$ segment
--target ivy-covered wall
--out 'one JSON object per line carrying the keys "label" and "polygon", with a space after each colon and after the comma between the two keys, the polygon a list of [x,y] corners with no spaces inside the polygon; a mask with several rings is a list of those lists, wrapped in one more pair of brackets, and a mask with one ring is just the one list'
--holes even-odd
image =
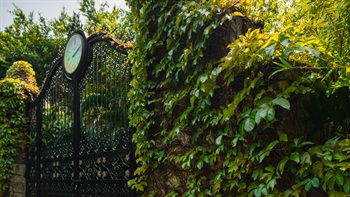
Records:
{"label": "ivy-covered wall", "polygon": [[[320,60],[327,59],[326,51],[316,36],[304,36],[298,29],[288,26],[278,32],[264,32],[262,22],[252,22],[246,17],[238,1],[189,1],[185,0],[173,1],[150,1],[128,0],[135,22],[136,40],[130,55],[133,65],[132,72],[134,76],[132,81],[130,117],[132,126],[137,128],[132,140],[136,145],[137,168],[135,172],[135,178],[129,182],[130,186],[139,191],[143,196],[303,196],[346,195],[350,190],[349,158],[348,153],[350,146],[347,128],[348,113],[343,110],[343,114],[335,119],[331,112],[322,111],[332,106],[337,110],[341,110],[333,101],[341,103],[348,110],[348,100],[339,95],[350,95],[348,88],[338,86],[330,91],[323,90],[328,83],[316,77],[324,71],[317,66],[324,65]],[[314,118],[320,114],[327,113],[327,120]],[[319,130],[325,126],[329,126],[329,130]]]}
{"label": "ivy-covered wall", "polygon": [[36,85],[35,74],[30,64],[24,61],[17,61],[6,71],[6,78],[0,81],[0,192],[1,196],[9,196],[9,180],[13,174],[13,164],[18,151],[25,148],[26,138],[25,132],[27,131],[26,103],[32,99],[34,95],[38,93],[39,89]]}

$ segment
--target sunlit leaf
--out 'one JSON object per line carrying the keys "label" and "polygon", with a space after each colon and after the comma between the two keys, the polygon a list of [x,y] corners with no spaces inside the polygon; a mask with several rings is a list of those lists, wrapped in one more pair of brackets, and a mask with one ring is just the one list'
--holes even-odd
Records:
{"label": "sunlit leaf", "polygon": [[244,130],[248,132],[252,131],[254,129],[255,125],[255,120],[252,118],[246,118],[244,121]]}
{"label": "sunlit leaf", "polygon": [[270,56],[273,56],[275,50],[275,46],[276,45],[272,44],[270,45],[265,48],[265,52]]}
{"label": "sunlit leaf", "polygon": [[266,120],[269,121],[270,121],[274,120],[275,116],[275,110],[271,105],[267,112],[267,116]]}
{"label": "sunlit leaf", "polygon": [[222,137],[224,136],[221,135],[217,137],[215,141],[216,146],[217,145],[221,145],[222,143]]}

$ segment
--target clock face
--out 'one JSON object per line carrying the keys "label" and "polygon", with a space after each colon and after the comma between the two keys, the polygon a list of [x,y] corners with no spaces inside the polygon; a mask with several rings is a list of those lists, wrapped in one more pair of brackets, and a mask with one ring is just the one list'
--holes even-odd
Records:
{"label": "clock face", "polygon": [[64,65],[65,71],[69,74],[71,74],[75,72],[80,64],[83,57],[83,48],[85,47],[84,38],[83,36],[77,33],[74,33],[70,38],[66,46],[66,48],[64,54]]}

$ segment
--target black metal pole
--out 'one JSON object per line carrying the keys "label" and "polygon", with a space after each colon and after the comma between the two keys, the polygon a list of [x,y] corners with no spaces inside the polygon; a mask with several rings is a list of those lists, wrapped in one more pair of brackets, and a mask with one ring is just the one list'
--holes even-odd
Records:
{"label": "black metal pole", "polygon": [[40,169],[41,159],[42,141],[42,136],[41,132],[42,126],[42,107],[40,102],[38,102],[37,105],[37,112],[36,117],[37,115],[36,132],[37,132],[36,137],[36,158],[34,158],[35,160],[35,178],[36,182],[33,184],[37,184],[36,187],[36,194],[37,196],[41,196],[41,182],[38,180],[40,180],[41,168]]}
{"label": "black metal pole", "polygon": [[79,185],[80,180],[79,173],[79,156],[80,148],[79,150],[80,142],[80,137],[81,139],[80,132],[80,98],[78,82],[77,80],[73,80],[73,96],[74,94],[73,101],[73,112],[74,116],[73,139],[73,146],[74,150],[73,154],[74,162],[74,176],[73,180],[74,192],[74,196],[79,196],[80,184]]}

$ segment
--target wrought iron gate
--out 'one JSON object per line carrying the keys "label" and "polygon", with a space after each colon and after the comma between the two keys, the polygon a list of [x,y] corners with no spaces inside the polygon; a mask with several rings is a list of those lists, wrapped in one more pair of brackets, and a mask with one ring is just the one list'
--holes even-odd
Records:
{"label": "wrought iron gate", "polygon": [[128,197],[137,195],[127,187],[128,180],[132,177],[134,169],[133,147],[131,141],[132,129],[129,128],[127,114],[129,102],[128,96],[130,77],[130,67],[126,62],[127,52],[117,47],[113,40],[96,35],[92,35],[86,41],[89,61],[74,78],[68,77],[63,68],[63,56],[56,60],[47,77],[40,94],[29,106],[28,112],[30,119],[29,135],[31,140],[28,147],[27,158],[27,171],[26,175],[27,185],[27,196],[35,197],[40,196],[60,196],[64,197],[89,196],[93,197],[98,196],[104,197],[113,196]]}

